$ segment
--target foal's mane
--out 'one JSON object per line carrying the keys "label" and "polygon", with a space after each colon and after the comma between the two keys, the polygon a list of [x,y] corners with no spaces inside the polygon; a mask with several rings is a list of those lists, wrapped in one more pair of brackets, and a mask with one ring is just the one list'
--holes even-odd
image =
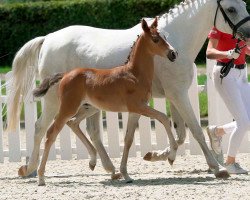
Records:
{"label": "foal's mane", "polygon": [[130,61],[132,53],[134,52],[135,46],[140,37],[140,35],[137,35],[137,37],[136,42],[135,40],[132,46],[129,54],[125,63],[126,64]]}

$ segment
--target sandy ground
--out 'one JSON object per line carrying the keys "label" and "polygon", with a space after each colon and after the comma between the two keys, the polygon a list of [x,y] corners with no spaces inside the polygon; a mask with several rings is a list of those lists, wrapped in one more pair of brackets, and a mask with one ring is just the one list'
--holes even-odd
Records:
{"label": "sandy ground", "polygon": [[[81,160],[61,161],[63,160],[48,161],[46,173],[46,186],[37,186],[37,178],[32,178],[22,179],[17,176],[17,170],[22,163],[9,163],[8,161],[0,164],[0,199],[63,199],[92,199],[96,200],[103,199],[103,200],[110,199],[114,200],[119,199],[148,199],[152,200],[161,199],[193,199],[197,200],[202,199],[235,199],[246,200],[250,199],[250,175],[233,175],[227,180],[223,180],[215,179],[213,174],[209,174],[205,171],[207,168],[204,157],[191,155],[187,154],[184,156],[178,156],[176,161],[171,168],[167,162],[159,162],[153,163],[145,161],[141,157],[134,158],[130,158],[128,164],[128,170],[134,182],[127,185],[123,180],[113,181],[110,180],[110,175],[105,172],[102,167],[99,158],[96,168],[93,172],[88,169],[88,160]],[[250,154],[239,154],[238,159],[242,166],[250,169]],[[120,159],[112,159],[118,169]]]}

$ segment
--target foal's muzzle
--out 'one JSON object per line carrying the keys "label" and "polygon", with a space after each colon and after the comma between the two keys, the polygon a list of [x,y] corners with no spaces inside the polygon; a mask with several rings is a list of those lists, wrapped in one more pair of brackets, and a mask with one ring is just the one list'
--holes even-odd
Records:
{"label": "foal's muzzle", "polygon": [[178,52],[173,50],[171,50],[169,51],[167,56],[170,61],[173,62],[175,61],[178,55]]}

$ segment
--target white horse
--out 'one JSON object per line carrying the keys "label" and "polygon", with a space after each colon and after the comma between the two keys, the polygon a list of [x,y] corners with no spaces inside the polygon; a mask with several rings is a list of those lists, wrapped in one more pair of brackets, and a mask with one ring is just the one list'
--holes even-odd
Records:
{"label": "white horse", "polygon": [[[246,9],[246,4],[241,0],[186,0],[160,17],[158,27],[160,32],[169,32],[169,36],[168,40],[179,53],[178,59],[173,64],[169,60],[158,57],[155,58],[155,71],[153,85],[153,97],[166,97],[171,103],[171,109],[172,117],[178,136],[177,140],[178,144],[182,144],[186,136],[184,122],[187,124],[193,135],[201,147],[210,168],[215,169],[214,173],[216,177],[229,177],[228,173],[214,158],[208,148],[201,128],[192,109],[188,95],[188,90],[191,84],[193,77],[193,63],[198,53],[205,41],[210,30],[213,26],[215,21],[216,26],[221,32],[232,33],[232,29],[226,21],[221,11],[217,6],[220,5],[234,25],[249,15]],[[15,129],[20,111],[20,106],[19,102],[27,96],[27,92],[31,86],[30,81],[34,80],[36,71],[38,71],[41,80],[55,73],[68,71],[76,66],[102,68],[106,66],[116,66],[125,62],[133,42],[141,32],[139,24],[135,26],[126,30],[109,30],[83,26],[71,26],[45,36],[36,38],[25,44],[17,53],[13,62],[12,92],[9,97],[10,120],[9,129]],[[58,111],[59,102],[56,97],[56,89],[51,89],[44,98],[44,104],[43,113],[36,123],[34,141],[34,148],[28,166],[22,166],[19,171],[22,176],[26,176],[34,171],[38,166],[40,143],[48,127],[51,123]],[[100,112],[94,108],[84,104],[76,118],[75,123],[71,123],[71,128],[76,131],[83,137],[79,129],[78,122],[87,117],[87,130],[101,158],[104,168],[109,171],[115,173],[115,169],[108,156],[101,142],[99,134],[99,120]],[[139,116],[134,114],[129,114],[128,125],[125,140],[129,141],[125,147],[120,170],[127,181],[132,181],[128,175],[126,166],[128,153]],[[175,160],[175,150],[170,151],[167,147],[164,151],[158,152],[151,152],[147,154],[146,159],[152,161],[169,159],[170,163]],[[236,31],[241,33],[244,37],[249,38],[250,34],[250,23],[246,22]],[[90,164],[95,165],[96,159],[95,150],[90,151],[91,159]],[[83,138],[82,141],[87,141]]]}

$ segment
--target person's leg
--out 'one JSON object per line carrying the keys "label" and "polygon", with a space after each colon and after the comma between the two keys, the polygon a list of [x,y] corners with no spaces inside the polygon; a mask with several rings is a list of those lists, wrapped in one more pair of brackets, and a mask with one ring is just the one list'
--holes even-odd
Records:
{"label": "person's leg", "polygon": [[219,76],[218,69],[215,69],[214,74],[214,80],[215,86],[225,103],[227,107],[233,116],[236,122],[228,124],[218,128],[216,131],[218,136],[219,134],[223,135],[223,131],[227,133],[231,131],[233,132],[230,138],[228,150],[228,155],[227,159],[226,164],[227,165],[235,163],[235,157],[238,150],[241,142],[245,134],[250,126],[250,121],[246,107],[245,103],[244,96],[242,96],[243,91],[242,80],[242,75],[240,70],[235,69],[231,69],[230,73],[223,79],[222,84]]}

